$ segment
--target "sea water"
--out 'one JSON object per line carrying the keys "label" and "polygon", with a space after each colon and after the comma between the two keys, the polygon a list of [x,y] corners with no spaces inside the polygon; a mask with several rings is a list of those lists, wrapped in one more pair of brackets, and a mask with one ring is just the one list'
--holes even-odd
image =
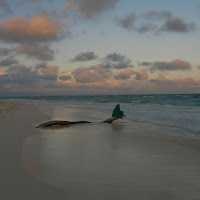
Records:
{"label": "sea water", "polygon": [[[107,114],[108,118],[112,113],[112,111],[116,104],[120,104],[121,108],[126,116],[126,122],[140,122],[150,127],[157,127],[162,133],[162,130],[167,130],[168,134],[172,134],[187,137],[194,139],[200,139],[200,94],[173,94],[171,95],[104,95],[82,96],[32,96],[10,97],[0,97],[0,100],[23,101],[27,101],[38,104],[51,104],[62,107],[83,109],[93,111],[93,113],[100,112]],[[83,120],[88,120],[86,119],[80,119]]]}

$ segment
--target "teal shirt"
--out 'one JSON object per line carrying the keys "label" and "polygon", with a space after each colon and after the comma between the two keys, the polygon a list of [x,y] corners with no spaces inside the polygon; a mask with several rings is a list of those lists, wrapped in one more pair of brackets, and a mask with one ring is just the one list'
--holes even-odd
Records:
{"label": "teal shirt", "polygon": [[112,117],[123,118],[123,111],[120,111],[120,106],[121,105],[117,104],[113,111],[112,116]]}

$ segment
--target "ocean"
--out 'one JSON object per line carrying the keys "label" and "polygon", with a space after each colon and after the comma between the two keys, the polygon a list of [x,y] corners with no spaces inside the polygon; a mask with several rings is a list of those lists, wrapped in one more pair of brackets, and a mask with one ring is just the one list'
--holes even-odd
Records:
{"label": "ocean", "polygon": [[[108,117],[112,115],[112,111],[116,104],[120,104],[121,110],[123,110],[126,115],[126,120],[121,122],[127,122],[131,123],[138,122],[153,129],[160,130],[161,133],[166,132],[173,135],[187,137],[191,139],[200,139],[200,94],[177,94],[166,95],[111,95],[77,96],[31,96],[9,97],[0,97],[0,101],[10,100],[8,101],[26,102],[30,102],[38,105],[45,104],[49,104],[69,108],[69,107],[88,110],[93,111],[94,114],[97,111],[108,115]],[[86,118],[81,120],[87,120]]]}

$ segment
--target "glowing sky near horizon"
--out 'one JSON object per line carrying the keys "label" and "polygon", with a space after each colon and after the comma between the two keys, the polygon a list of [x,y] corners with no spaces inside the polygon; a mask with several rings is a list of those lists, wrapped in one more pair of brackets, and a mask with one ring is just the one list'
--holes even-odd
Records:
{"label": "glowing sky near horizon", "polygon": [[0,0],[0,85],[0,96],[11,95],[54,95],[113,94],[132,94],[155,93],[200,93],[200,61],[199,57],[200,47],[200,23],[200,4],[199,0],[190,1],[186,0],[171,0],[167,1],[161,0],[103,0],[99,1],[91,0]]}

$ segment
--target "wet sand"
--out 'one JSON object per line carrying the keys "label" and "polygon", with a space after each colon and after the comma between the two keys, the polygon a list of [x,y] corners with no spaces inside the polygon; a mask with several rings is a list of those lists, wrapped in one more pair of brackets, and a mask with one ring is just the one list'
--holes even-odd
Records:
{"label": "wet sand", "polygon": [[[3,190],[0,194],[0,199],[68,199],[72,200],[85,199],[109,199],[172,200],[200,199],[200,142],[171,136],[164,132],[159,134],[154,128],[142,123],[131,123],[126,119],[117,121],[112,124],[98,123],[109,117],[102,113],[95,113],[89,110],[83,110],[72,108],[64,108],[57,106],[43,106],[41,110],[30,104],[24,104],[15,109],[13,114],[0,120],[1,133],[0,137],[1,147],[1,164],[0,169],[1,173],[0,186]],[[52,119],[78,120],[85,119],[96,122],[89,124],[73,125],[69,127],[59,128],[35,129],[34,125]]]}
{"label": "wet sand", "polygon": [[5,118],[9,115],[13,115],[13,113],[15,110],[15,109],[19,108],[20,104],[12,102],[0,102],[0,119],[3,118]]}
{"label": "wet sand", "polygon": [[26,105],[9,103],[0,103],[0,163],[0,199],[5,200],[12,200],[16,199],[25,200],[42,200],[46,199],[50,200],[61,199],[66,199],[66,194],[61,190],[57,188],[47,184],[39,180],[28,173],[23,169],[21,164],[21,160],[23,149],[24,139],[29,136],[39,134],[39,132],[34,128],[33,123],[37,123],[48,118],[48,116],[43,114],[37,110],[35,106],[31,105]]}

